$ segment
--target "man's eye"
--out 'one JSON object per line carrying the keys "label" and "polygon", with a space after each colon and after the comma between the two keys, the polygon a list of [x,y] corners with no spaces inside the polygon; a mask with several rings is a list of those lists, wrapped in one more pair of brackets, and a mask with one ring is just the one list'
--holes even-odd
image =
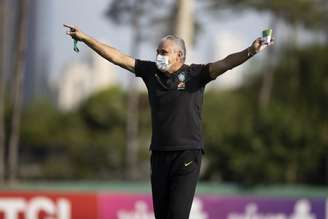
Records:
{"label": "man's eye", "polygon": [[157,50],[157,54],[161,55],[165,55],[169,53],[168,52],[164,50]]}

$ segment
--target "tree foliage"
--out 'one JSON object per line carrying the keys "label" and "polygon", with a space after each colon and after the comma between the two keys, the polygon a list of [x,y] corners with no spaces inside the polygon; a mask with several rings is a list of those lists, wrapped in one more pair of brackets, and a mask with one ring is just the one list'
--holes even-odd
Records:
{"label": "tree foliage", "polygon": [[124,94],[117,88],[111,88],[99,93],[82,103],[80,109],[72,112],[64,113],[56,111],[50,104],[43,103],[32,106],[25,111],[23,119],[22,138],[25,157],[33,157],[34,160],[42,165],[41,170],[36,173],[35,177],[58,178],[75,178],[73,179],[85,178],[104,177],[102,178],[120,177],[120,173],[122,164],[124,145],[124,129],[125,107],[123,103]]}
{"label": "tree foliage", "polygon": [[305,26],[310,29],[317,29],[326,26],[326,22],[328,19],[327,12],[328,10],[326,2],[318,0],[291,0],[287,1],[283,0],[271,0],[267,1],[249,0],[209,0],[209,9],[214,10],[225,8],[233,9],[239,11],[247,9],[256,10],[262,12],[269,12],[274,16],[282,19],[286,22],[291,24],[295,24],[299,23]]}
{"label": "tree foliage", "polygon": [[328,158],[328,141],[327,137],[328,118],[327,113],[328,105],[327,74],[328,66],[324,58],[328,56],[328,48],[314,47],[302,49],[286,49],[274,70],[275,75],[272,101],[266,110],[259,111],[256,102],[256,95],[260,83],[259,78],[253,78],[247,85],[233,92],[214,93],[208,93],[204,111],[204,124],[206,144],[209,152],[210,167],[205,178],[218,178],[224,181],[238,181],[246,184],[267,183],[326,183],[327,177],[326,163]]}

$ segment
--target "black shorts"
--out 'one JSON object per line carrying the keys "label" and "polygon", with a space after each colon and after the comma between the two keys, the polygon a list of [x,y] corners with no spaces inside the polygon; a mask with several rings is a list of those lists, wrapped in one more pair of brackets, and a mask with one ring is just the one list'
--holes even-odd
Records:
{"label": "black shorts", "polygon": [[152,151],[151,156],[151,176],[152,194],[155,217],[157,219],[188,219],[189,216],[199,174],[201,164],[202,150],[184,150],[182,151]]}

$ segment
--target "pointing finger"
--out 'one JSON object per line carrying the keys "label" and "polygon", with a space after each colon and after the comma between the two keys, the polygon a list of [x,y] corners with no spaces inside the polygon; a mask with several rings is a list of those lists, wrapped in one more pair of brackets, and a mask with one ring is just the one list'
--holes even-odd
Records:
{"label": "pointing finger", "polygon": [[73,26],[67,24],[63,24],[63,26],[69,28],[73,28]]}
{"label": "pointing finger", "polygon": [[64,24],[63,25],[63,26],[71,29],[72,30],[76,30],[76,27],[70,25]]}

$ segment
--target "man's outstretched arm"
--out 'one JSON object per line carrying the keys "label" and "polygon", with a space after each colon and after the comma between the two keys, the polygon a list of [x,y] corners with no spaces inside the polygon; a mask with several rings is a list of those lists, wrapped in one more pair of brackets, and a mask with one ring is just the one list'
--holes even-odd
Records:
{"label": "man's outstretched arm", "polygon": [[223,59],[209,64],[209,69],[210,75],[212,78],[216,78],[216,77],[233,68],[243,63],[249,59],[251,57],[268,46],[272,45],[273,41],[268,45],[269,44],[264,44],[261,39],[262,38],[257,38],[252,44],[250,47],[239,52],[228,55],[227,57]]}
{"label": "man's outstretched arm", "polygon": [[96,40],[79,30],[79,28],[65,24],[63,25],[71,30],[66,32],[66,34],[71,36],[72,38],[83,42],[93,50],[106,59],[114,64],[119,66],[131,72],[135,72],[135,59],[129,56],[110,46]]}

